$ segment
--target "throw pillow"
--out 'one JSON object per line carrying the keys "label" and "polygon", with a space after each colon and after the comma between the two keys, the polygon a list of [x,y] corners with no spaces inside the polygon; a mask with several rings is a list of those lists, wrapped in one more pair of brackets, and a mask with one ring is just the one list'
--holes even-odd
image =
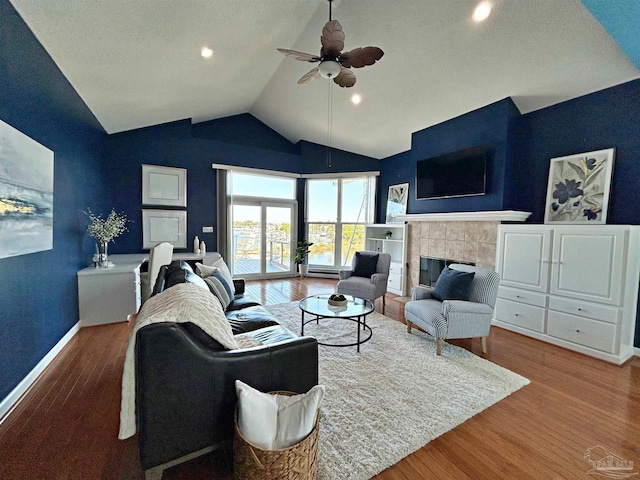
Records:
{"label": "throw pillow", "polygon": [[[298,443],[309,435],[315,426],[317,412],[325,392],[325,386],[316,385],[306,393],[293,396],[263,393],[236,379],[236,390],[238,397],[238,427],[243,436],[250,442],[266,450],[274,450],[287,448]],[[274,417],[274,404],[275,406],[275,420]]]}
{"label": "throw pillow", "polygon": [[238,413],[237,417],[238,427],[240,431],[247,441],[265,450],[272,450],[276,439],[278,415],[278,406],[273,395],[263,393],[236,379],[235,383],[238,400]]}
{"label": "throw pillow", "polygon": [[352,274],[354,276],[365,277],[369,278],[376,273],[378,259],[379,255],[361,252],[356,252],[354,266]]}
{"label": "throw pillow", "polygon": [[431,295],[434,299],[442,301],[447,300],[461,300],[468,301],[471,290],[471,285],[476,272],[465,272],[451,269],[446,267],[441,273],[435,285]]}
{"label": "throw pillow", "polygon": [[233,296],[231,289],[227,281],[222,274],[217,271],[211,275],[204,278],[204,280],[212,293],[217,297],[221,304],[224,311],[228,307],[232,300]]}
{"label": "throw pillow", "polygon": [[199,274],[203,277],[209,276],[213,272],[212,268],[218,269],[222,275],[226,278],[232,289],[232,297],[235,293],[235,286],[233,282],[233,278],[227,265],[222,257],[217,257],[216,260],[211,263],[211,265],[207,265],[200,263],[196,263],[197,270]]}
{"label": "throw pillow", "polygon": [[274,449],[282,449],[287,448],[298,443],[308,436],[315,426],[317,411],[320,405],[325,392],[325,387],[321,385],[316,385],[305,394],[291,396],[281,395],[276,395],[276,401],[278,405],[277,432],[274,445]]}

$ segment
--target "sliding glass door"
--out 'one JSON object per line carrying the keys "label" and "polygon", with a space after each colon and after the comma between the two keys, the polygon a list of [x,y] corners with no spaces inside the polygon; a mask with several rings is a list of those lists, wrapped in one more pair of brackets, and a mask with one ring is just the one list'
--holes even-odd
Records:
{"label": "sliding glass door", "polygon": [[292,254],[294,247],[292,239],[295,232],[296,206],[295,202],[285,202],[241,200],[235,199],[231,208],[232,226],[231,232],[233,273],[246,278],[263,278],[277,276],[289,276],[294,273],[294,266],[292,260]]}

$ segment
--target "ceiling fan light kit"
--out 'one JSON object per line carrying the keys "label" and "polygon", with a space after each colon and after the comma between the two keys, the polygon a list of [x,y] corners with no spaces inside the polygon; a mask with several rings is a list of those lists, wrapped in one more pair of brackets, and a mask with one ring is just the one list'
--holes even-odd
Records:
{"label": "ceiling fan light kit", "polygon": [[357,48],[343,53],[345,35],[341,25],[337,20],[332,20],[332,0],[329,0],[329,20],[322,29],[321,41],[322,45],[319,56],[288,49],[277,49],[280,53],[300,61],[320,64],[304,75],[298,80],[299,84],[307,83],[319,77],[332,79],[337,85],[347,88],[352,87],[356,82],[356,76],[350,69],[372,65],[377,61],[381,59],[384,53],[380,48],[371,46]]}

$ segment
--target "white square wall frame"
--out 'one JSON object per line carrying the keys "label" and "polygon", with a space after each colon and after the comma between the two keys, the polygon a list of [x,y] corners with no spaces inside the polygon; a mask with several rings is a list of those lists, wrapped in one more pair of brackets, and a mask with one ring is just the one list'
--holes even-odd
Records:
{"label": "white square wall frame", "polygon": [[186,248],[187,212],[174,210],[158,210],[142,209],[143,233],[143,249],[149,249],[161,242],[167,242],[172,244],[176,248]]}
{"label": "white square wall frame", "polygon": [[142,205],[152,205],[186,207],[187,206],[186,185],[187,170],[183,168],[157,166],[142,164]]}

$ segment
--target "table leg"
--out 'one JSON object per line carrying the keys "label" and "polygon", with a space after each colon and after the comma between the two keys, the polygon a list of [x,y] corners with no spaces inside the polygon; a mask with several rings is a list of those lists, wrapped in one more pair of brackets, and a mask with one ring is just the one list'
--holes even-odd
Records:
{"label": "table leg", "polygon": [[357,316],[358,320],[357,337],[357,351],[359,354],[360,350],[360,334],[361,316]]}
{"label": "table leg", "polygon": [[301,314],[302,318],[301,323],[301,336],[304,336],[304,310],[301,310]]}

